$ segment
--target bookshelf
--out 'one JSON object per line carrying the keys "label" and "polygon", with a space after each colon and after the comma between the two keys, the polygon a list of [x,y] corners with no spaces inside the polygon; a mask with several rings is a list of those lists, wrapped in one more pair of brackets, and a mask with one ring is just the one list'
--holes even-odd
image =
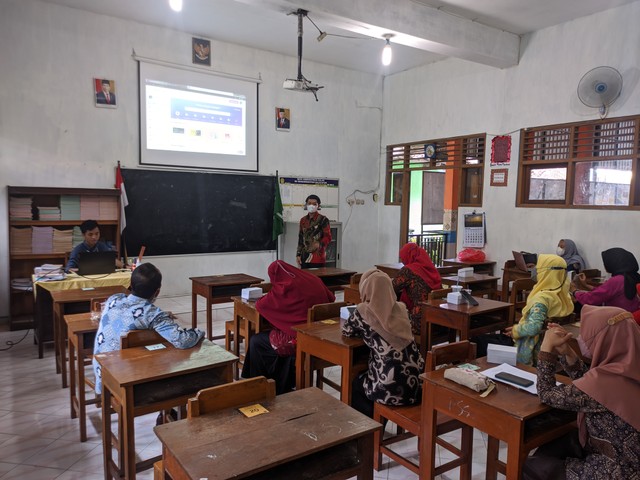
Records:
{"label": "bookshelf", "polygon": [[[8,186],[9,230],[9,318],[11,330],[19,330],[33,327],[34,303],[33,290],[16,288],[14,280],[30,278],[35,267],[45,263],[60,264],[64,263],[67,255],[72,249],[70,234],[74,227],[78,227],[86,219],[96,219],[100,226],[101,240],[113,243],[118,251],[120,250],[120,190],[114,189],[61,188]],[[54,236],[49,244],[49,227]],[[44,236],[44,244],[40,241]]]}

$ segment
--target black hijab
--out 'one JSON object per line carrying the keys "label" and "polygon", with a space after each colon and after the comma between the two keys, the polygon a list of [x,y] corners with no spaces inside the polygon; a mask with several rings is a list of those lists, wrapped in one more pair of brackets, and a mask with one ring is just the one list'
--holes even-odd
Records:
{"label": "black hijab", "polygon": [[624,275],[625,283],[624,281],[625,297],[629,299],[633,299],[637,295],[636,284],[640,283],[639,265],[634,255],[622,248],[616,247],[601,252],[602,258],[605,270],[613,276],[620,275]]}

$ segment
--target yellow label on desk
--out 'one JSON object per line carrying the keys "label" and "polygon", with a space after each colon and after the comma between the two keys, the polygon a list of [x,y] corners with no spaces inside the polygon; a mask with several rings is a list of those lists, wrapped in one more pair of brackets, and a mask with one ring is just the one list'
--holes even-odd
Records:
{"label": "yellow label on desk", "polygon": [[320,321],[320,323],[332,325],[333,324],[339,323],[335,320],[329,319],[324,320]]}
{"label": "yellow label on desk", "polygon": [[247,417],[252,417],[266,413],[268,413],[268,410],[259,404],[256,404],[248,406],[237,409]]}

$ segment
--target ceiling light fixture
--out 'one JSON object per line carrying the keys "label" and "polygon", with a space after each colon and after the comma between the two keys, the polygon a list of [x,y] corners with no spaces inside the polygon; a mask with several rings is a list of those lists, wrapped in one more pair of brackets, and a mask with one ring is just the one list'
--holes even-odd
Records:
{"label": "ceiling light fixture", "polygon": [[169,0],[169,4],[171,9],[177,12],[180,12],[182,9],[183,5],[183,1],[181,0]]}
{"label": "ceiling light fixture", "polygon": [[392,53],[393,55],[392,48],[390,42],[390,38],[392,38],[394,34],[384,34],[382,37],[386,39],[386,43],[382,51],[381,61],[384,66],[390,66],[392,59]]}

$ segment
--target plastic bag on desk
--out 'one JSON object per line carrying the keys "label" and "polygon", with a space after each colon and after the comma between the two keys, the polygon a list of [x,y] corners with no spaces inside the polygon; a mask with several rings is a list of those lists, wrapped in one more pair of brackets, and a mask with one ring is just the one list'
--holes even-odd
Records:
{"label": "plastic bag on desk", "polygon": [[485,261],[486,257],[485,253],[479,250],[471,248],[466,248],[458,253],[458,260],[464,262],[481,262]]}

